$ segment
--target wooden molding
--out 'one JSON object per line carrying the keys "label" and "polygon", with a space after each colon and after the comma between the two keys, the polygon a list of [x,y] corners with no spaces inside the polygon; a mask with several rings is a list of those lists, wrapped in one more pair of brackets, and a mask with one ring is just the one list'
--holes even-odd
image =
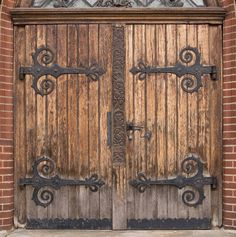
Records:
{"label": "wooden molding", "polygon": [[149,8],[129,9],[96,8],[90,9],[49,9],[27,8],[16,8],[11,11],[12,18],[15,25],[38,24],[46,24],[75,23],[92,22],[109,23],[113,22],[124,23],[172,23],[205,24],[221,24],[224,19],[226,12],[223,8],[215,7],[209,7],[207,8],[165,8],[153,9]]}

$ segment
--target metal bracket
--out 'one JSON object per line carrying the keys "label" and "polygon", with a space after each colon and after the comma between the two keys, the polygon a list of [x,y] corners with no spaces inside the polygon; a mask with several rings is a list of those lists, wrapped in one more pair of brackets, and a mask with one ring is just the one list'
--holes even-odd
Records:
{"label": "metal bracket", "polygon": [[[181,167],[181,171],[189,176],[187,177],[179,175],[175,178],[171,179],[157,180],[159,179],[153,180],[147,178],[144,173],[138,173],[137,179],[131,180],[128,183],[142,193],[148,188],[154,185],[167,185],[174,186],[180,189],[187,187],[191,187],[193,189],[189,189],[183,192],[182,196],[182,200],[185,205],[192,207],[196,207],[202,203],[205,197],[204,192],[204,185],[211,185],[213,189],[217,189],[217,181],[216,177],[204,177],[203,173],[204,165],[202,161],[195,155],[189,154],[186,159],[182,161]],[[196,192],[192,191],[195,190]]]}
{"label": "metal bracket", "polygon": [[199,53],[198,49],[189,46],[183,49],[182,49],[179,55],[180,60],[175,66],[171,67],[162,67],[148,66],[142,61],[138,62],[138,66],[135,66],[129,71],[134,75],[138,74],[138,79],[143,80],[147,78],[147,76],[153,73],[169,73],[174,74],[179,77],[181,77],[181,86],[184,91],[188,93],[198,92],[198,91],[202,85],[202,76],[208,74],[209,74],[212,80],[218,80],[217,75],[217,70],[216,66],[208,65],[202,65],[200,62],[201,58],[201,54]]}
{"label": "metal bracket", "polygon": [[63,179],[59,177],[56,173],[55,168],[55,162],[51,159],[45,156],[42,156],[34,162],[32,167],[33,171],[33,177],[29,178],[24,178],[19,180],[19,185],[22,186],[31,185],[34,189],[32,199],[35,203],[37,205],[44,207],[46,207],[53,202],[54,196],[52,192],[46,188],[50,187],[57,190],[64,186],[84,186],[89,189],[93,192],[97,192],[105,183],[100,179],[99,179],[97,174],[94,174],[90,177],[83,180],[75,180]]}
{"label": "metal bracket", "polygon": [[20,67],[19,72],[19,76],[20,80],[23,80],[27,74],[32,75],[34,78],[32,84],[32,88],[35,90],[36,94],[40,94],[42,96],[50,94],[54,90],[55,84],[53,80],[46,78],[42,79],[40,83],[39,81],[42,76],[52,75],[52,77],[57,78],[62,75],[67,74],[83,74],[93,81],[97,81],[106,71],[98,65],[94,64],[89,67],[80,67],[76,68],[70,67],[61,67],[54,62],[54,54],[50,48],[43,46],[36,50],[36,51],[32,56],[34,65],[30,67]]}

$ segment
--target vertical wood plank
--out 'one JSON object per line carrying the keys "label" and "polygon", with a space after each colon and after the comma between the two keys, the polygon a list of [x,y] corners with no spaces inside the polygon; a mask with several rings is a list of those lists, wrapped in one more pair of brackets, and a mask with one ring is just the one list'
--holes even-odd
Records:
{"label": "vertical wood plank", "polygon": [[127,227],[126,190],[127,186],[125,160],[125,132],[125,109],[124,105],[125,101],[125,87],[124,89],[125,81],[124,75],[125,71],[125,32],[123,26],[118,25],[113,27],[112,55],[113,58],[112,63],[113,72],[112,73],[112,107],[113,126],[112,145],[112,155],[113,169],[112,173],[113,175],[112,179],[113,183],[113,191],[112,195],[113,201],[113,209],[112,214],[113,218],[113,229],[126,229]]}
{"label": "vertical wood plank", "polygon": [[[136,62],[135,62],[133,57],[134,51],[133,53],[134,45],[133,47],[134,41],[134,27],[133,25],[129,25],[127,26],[126,27],[126,61],[125,90],[126,88],[125,93],[126,103],[125,107],[126,115],[126,122],[130,122],[134,121],[134,84],[136,80],[129,70],[134,66]],[[127,143],[126,141],[127,146],[126,155],[127,178],[127,182],[136,178],[137,173],[135,165],[134,155],[135,151],[134,144],[134,139],[130,138],[132,139],[127,138]],[[127,185],[127,219],[135,219],[135,190],[131,185]]]}
{"label": "vertical wood plank", "polygon": [[[78,166],[78,161],[79,157],[78,148],[79,141],[78,140],[77,127],[78,129],[77,110],[78,107],[77,102],[78,80],[79,75],[68,75],[68,172],[67,170],[69,179],[79,179]],[[78,50],[77,45],[77,29],[75,25],[68,25],[68,67],[72,67],[77,68],[77,60],[78,56],[77,54]],[[77,197],[77,187],[76,186],[72,187],[69,187],[69,200],[68,198],[69,206],[69,218],[73,218],[73,219],[77,217],[78,202]]]}
{"label": "vertical wood plank", "polygon": [[[157,144],[156,135],[157,137],[156,116],[157,107],[156,100],[156,74],[151,74],[146,82],[145,101],[146,99],[145,106],[145,113],[146,119],[145,130],[147,130],[142,133],[150,131],[152,133],[150,139],[144,138],[144,140],[146,143],[146,161],[147,169],[146,173],[147,177],[157,178],[157,167],[156,150]],[[148,65],[156,65],[156,29],[155,25],[146,25],[146,33],[145,38],[146,44],[146,61]],[[157,216],[157,199],[156,186],[146,190],[147,194],[147,212],[146,219],[155,219]]]}
{"label": "vertical wood plank", "polygon": [[[208,171],[209,164],[211,147],[210,146],[210,127],[211,119],[213,119],[209,117],[209,97],[210,93],[209,86],[210,80],[207,79],[208,76],[203,76],[202,79],[203,86],[198,92],[188,96],[189,102],[189,111],[188,115],[189,127],[189,138],[190,146],[194,147],[197,142],[197,134],[199,135],[198,142],[199,149],[198,152],[203,162],[205,162],[205,167]],[[189,34],[188,41],[193,47],[197,47],[201,54],[201,63],[205,65],[209,65],[209,51],[208,47],[209,37],[209,30],[207,25],[203,25],[199,26],[195,26],[189,27]],[[197,210],[191,209],[190,215],[202,218],[205,217],[211,218],[211,205],[210,201],[211,199],[211,195],[210,186],[204,186],[205,198],[202,205],[197,208]],[[198,110],[193,108],[199,108]]]}
{"label": "vertical wood plank", "polygon": [[[47,140],[48,144],[47,149],[47,154],[51,159],[55,161],[55,163],[57,168],[58,154],[58,147],[57,145],[58,137],[57,104],[57,84],[58,80],[49,75],[47,77],[48,79],[53,81],[54,83],[54,89],[50,94],[46,96],[47,98]],[[46,43],[48,48],[51,49],[54,55],[54,62],[57,62],[57,41],[54,39],[57,38],[57,26],[53,25],[48,25],[47,28],[47,41]],[[60,198],[60,190],[53,190],[54,196],[54,200],[48,207],[48,217],[49,219],[53,218],[57,218],[57,210],[59,206],[57,202],[59,196]]]}
{"label": "vertical wood plank", "polygon": [[[79,166],[79,178],[82,179],[88,176],[89,169],[89,152],[88,136],[89,132],[88,121],[89,117],[88,104],[88,78],[84,75],[80,75],[79,78],[79,85],[78,83],[79,91],[78,103],[79,109],[78,115],[79,125],[79,161],[80,159]],[[88,36],[89,38],[88,25],[78,25],[78,65],[80,66],[89,67],[89,47],[88,42],[89,44]],[[78,205],[79,213],[78,217],[85,218],[89,217],[89,190],[83,187],[79,187],[79,201]]]}
{"label": "vertical wood plank", "polygon": [[[156,139],[157,141],[157,154],[156,158],[158,173],[158,179],[162,179],[167,177],[166,168],[167,153],[166,138],[166,131],[167,127],[166,118],[167,114],[166,103],[167,77],[166,74],[156,74],[156,98],[155,102],[157,105],[156,119],[157,133]],[[164,67],[166,64],[166,25],[156,25],[156,32],[157,46],[156,50],[157,58],[157,63],[160,67]],[[167,217],[168,204],[168,200],[167,193],[168,187],[164,186],[159,186],[161,187],[157,187],[157,194],[158,201],[157,199],[158,218],[163,219]]]}
{"label": "vertical wood plank", "polygon": [[[36,106],[37,106],[36,113],[36,135],[37,133],[36,140],[36,156],[39,157],[44,155],[48,155],[46,154],[47,148],[47,142],[46,125],[47,101],[47,97],[45,96],[37,95]],[[37,25],[37,48],[39,48],[46,45],[46,26],[44,25]],[[38,211],[38,218],[40,219],[47,218],[47,208],[41,207],[42,206],[38,206],[34,209]],[[46,76],[42,76],[38,84],[39,87],[40,81],[46,80]],[[42,64],[42,57],[39,57],[39,60]]]}
{"label": "vertical wood plank", "polygon": [[100,79],[99,101],[100,105],[100,137],[99,135],[100,143],[99,153],[100,167],[100,176],[105,181],[105,185],[100,191],[100,217],[101,219],[105,218],[112,219],[112,172],[111,165],[112,167],[111,147],[107,143],[108,135],[107,116],[107,112],[111,112],[111,93],[112,91],[110,78],[112,77],[112,27],[104,24],[99,25],[99,65],[107,72]]}
{"label": "vertical wood plank", "polygon": [[[99,95],[99,81],[88,80],[88,85],[89,89],[88,94],[89,119],[88,117],[89,137],[89,175],[99,174],[99,163],[100,165],[99,156],[99,148],[100,142],[98,139],[100,131],[100,120],[99,122],[100,117],[99,110],[100,110]],[[89,65],[94,65],[92,64],[98,63],[98,37],[99,37],[98,33],[99,29],[97,24],[90,24],[89,27]],[[99,192],[89,192],[89,208],[90,212],[89,214],[90,218],[99,219]]]}
{"label": "vertical wood plank", "polygon": [[[167,157],[167,171],[168,177],[175,176],[177,175],[177,159],[176,154],[177,149],[176,148],[177,142],[176,129],[178,112],[177,107],[178,100],[176,88],[177,79],[175,75],[171,74],[167,74],[167,99],[166,104],[167,108],[166,121],[167,131],[166,135]],[[166,60],[167,65],[176,65],[176,25],[166,25],[166,52],[167,62]],[[174,187],[168,187],[168,218],[176,218],[178,213],[177,208],[177,204],[175,200],[178,195],[178,190]]]}
{"label": "vertical wood plank", "polygon": [[[15,168],[18,172],[15,173],[15,183],[18,183],[19,179],[25,177],[27,169],[26,164],[25,158],[26,154],[26,150],[25,143],[26,145],[25,126],[25,99],[24,101],[25,95],[25,81],[20,81],[18,77],[19,73],[19,66],[26,64],[25,55],[25,51],[26,47],[25,43],[26,39],[25,32],[25,27],[15,27],[14,30],[16,38],[15,43],[14,49],[15,55],[15,67],[14,86],[15,98],[14,103],[15,119],[14,123],[19,125],[14,127],[15,136],[14,145],[14,153],[16,161],[15,164]],[[26,190],[21,188],[18,185],[16,186],[17,196],[15,200],[16,214],[18,223],[16,224],[21,225],[26,223]]]}
{"label": "vertical wood plank", "polygon": [[[187,154],[188,150],[188,119],[187,121],[188,115],[188,95],[181,87],[181,78],[177,78],[177,84],[178,98],[177,103],[178,101],[177,110],[178,108],[177,127],[177,169],[179,173],[181,169],[181,164],[182,162],[185,158]],[[178,25],[177,28],[177,56],[179,61],[179,54],[183,48],[187,47],[187,26],[185,25]],[[188,208],[182,201],[182,195],[184,191],[184,189],[180,189],[182,190],[178,190],[178,218],[188,218]]]}
{"label": "vertical wood plank", "polygon": [[[58,132],[58,144],[57,142],[58,150],[58,154],[57,169],[62,179],[63,178],[68,178],[68,75],[62,75],[58,80],[58,96],[57,100]],[[57,60],[58,64],[62,67],[66,67],[68,62],[67,63],[68,57],[68,29],[67,25],[58,25],[57,51]],[[68,218],[68,199],[69,187],[62,187],[60,190],[58,200],[58,206],[61,207],[57,209],[57,214],[58,218],[64,218],[64,219]]]}
{"label": "vertical wood plank", "polygon": [[[142,81],[138,80],[137,75],[134,82],[134,125],[145,126],[145,92],[146,80]],[[135,152],[133,157],[136,162],[135,164],[136,170],[136,174],[140,172],[146,173],[146,163],[145,144],[145,140],[141,138],[139,131],[135,131],[133,136],[134,142],[134,146]],[[145,32],[145,25],[134,25],[134,60],[136,63],[140,61],[146,61]],[[147,202],[147,192],[141,193],[137,191],[139,190],[135,190],[135,219],[142,219],[146,218]]]}
{"label": "vertical wood plank", "polygon": [[[33,174],[32,170],[32,166],[36,159],[36,128],[36,96],[35,92],[31,86],[32,84],[33,77],[29,75],[26,75],[25,82],[26,93],[25,100],[25,104],[26,112],[25,117],[26,121],[26,142],[26,153],[27,171],[27,175],[31,178]],[[33,24],[33,26],[26,26],[26,52],[25,65],[32,65],[33,63],[31,54],[35,53],[36,47],[36,28]],[[35,204],[32,199],[32,195],[34,188],[30,186],[26,186],[27,194],[27,219],[37,218],[37,212],[35,212]]]}
{"label": "vertical wood plank", "polygon": [[209,175],[217,177],[218,186],[216,190],[212,190],[211,194],[212,216],[212,222],[213,226],[222,226],[222,106],[218,106],[222,104],[222,73],[221,69],[222,65],[222,26],[209,26],[209,65],[217,65],[218,75],[219,81],[213,81],[208,78],[210,84],[209,89],[210,93],[209,100],[210,112],[209,110],[210,126],[210,143],[211,151],[209,163]]}

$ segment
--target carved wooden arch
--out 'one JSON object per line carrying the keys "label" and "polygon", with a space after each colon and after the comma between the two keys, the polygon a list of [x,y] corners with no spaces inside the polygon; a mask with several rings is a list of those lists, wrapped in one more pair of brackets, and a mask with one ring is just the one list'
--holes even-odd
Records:
{"label": "carved wooden arch", "polygon": [[[15,6],[18,7],[27,8],[32,6],[32,4],[33,0],[14,0],[16,1]],[[222,6],[222,0],[204,0],[205,5],[208,7],[218,7]]]}

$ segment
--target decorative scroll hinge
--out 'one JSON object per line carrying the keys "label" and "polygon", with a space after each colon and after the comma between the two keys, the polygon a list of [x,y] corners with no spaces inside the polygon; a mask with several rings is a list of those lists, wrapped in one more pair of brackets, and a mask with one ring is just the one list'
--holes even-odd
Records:
{"label": "decorative scroll hinge", "polygon": [[34,65],[30,67],[20,67],[19,72],[19,76],[20,80],[23,80],[27,74],[32,75],[33,77],[32,87],[36,93],[42,96],[50,94],[54,89],[56,83],[52,80],[44,77],[40,82],[40,78],[44,76],[50,75],[55,78],[57,78],[62,75],[67,74],[83,74],[93,81],[97,81],[106,71],[98,65],[94,64],[89,67],[80,67],[76,68],[68,67],[61,67],[54,62],[54,54],[51,49],[43,46],[36,50],[36,51],[32,56]]}
{"label": "decorative scroll hinge", "polygon": [[143,61],[139,61],[138,66],[135,66],[129,70],[134,75],[138,74],[138,79],[143,80],[147,78],[147,76],[153,73],[168,73],[175,74],[176,76],[181,78],[181,86],[184,91],[188,93],[198,92],[198,91],[202,86],[202,76],[209,74],[212,80],[217,80],[217,70],[216,66],[212,65],[203,65],[200,63],[201,59],[201,55],[197,49],[189,46],[183,49],[182,49],[179,56],[180,60],[175,66],[165,67],[158,67],[146,65]]}
{"label": "decorative scroll hinge", "polygon": [[145,192],[146,188],[148,188],[154,185],[167,185],[174,186],[180,189],[187,187],[191,187],[192,189],[187,190],[183,192],[182,196],[182,200],[185,205],[190,206],[196,207],[202,203],[205,197],[204,192],[204,185],[211,185],[213,189],[217,189],[217,181],[216,177],[205,177],[203,174],[203,164],[199,158],[195,155],[191,154],[182,162],[181,167],[183,173],[187,174],[187,177],[179,175],[175,178],[171,179],[155,180],[148,179],[143,173],[139,173],[137,179],[130,180],[129,184],[135,188],[140,192]]}
{"label": "decorative scroll hinge", "polygon": [[97,192],[105,183],[95,174],[90,177],[83,180],[77,180],[63,179],[56,175],[55,162],[51,159],[45,156],[43,156],[35,161],[32,167],[33,171],[33,177],[29,178],[24,178],[19,180],[19,185],[22,186],[31,185],[34,189],[32,199],[35,203],[37,205],[44,207],[46,207],[53,202],[54,196],[52,192],[47,188],[49,187],[57,190],[64,186],[84,186],[89,189],[93,192]]}

